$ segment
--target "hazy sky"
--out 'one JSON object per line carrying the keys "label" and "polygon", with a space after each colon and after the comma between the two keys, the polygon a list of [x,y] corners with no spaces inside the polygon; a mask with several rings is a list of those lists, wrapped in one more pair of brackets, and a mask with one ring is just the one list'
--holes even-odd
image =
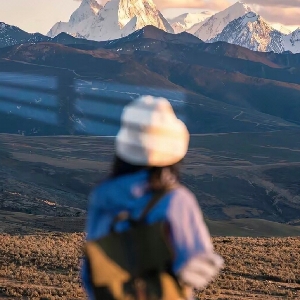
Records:
{"label": "hazy sky", "polygon": [[[72,13],[79,5],[81,1],[69,0],[0,0],[0,21],[17,26],[26,31],[31,32],[39,32],[46,34],[55,23],[59,21],[67,21]],[[294,29],[300,26],[300,0],[245,0],[249,5],[259,13],[268,21],[272,23],[280,23],[276,27],[282,24],[290,29]],[[170,17],[175,16],[188,11],[201,11],[205,10],[218,11],[224,9],[237,0],[154,0],[165,16]],[[181,7],[175,10],[174,7]]]}

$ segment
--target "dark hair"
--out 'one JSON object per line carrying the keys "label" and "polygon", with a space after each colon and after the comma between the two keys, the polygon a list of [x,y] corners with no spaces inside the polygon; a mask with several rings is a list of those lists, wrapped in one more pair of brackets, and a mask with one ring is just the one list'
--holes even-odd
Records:
{"label": "dark hair", "polygon": [[[135,173],[144,170],[149,170],[149,188],[156,191],[159,190],[165,190],[169,188],[170,184],[174,181],[179,182],[180,178],[179,177],[179,171],[181,162],[169,166],[163,167],[159,167],[139,166],[128,163],[123,160],[117,156],[115,156],[112,167],[110,178],[112,179],[117,177]],[[164,176],[165,173],[168,173],[168,176]]]}

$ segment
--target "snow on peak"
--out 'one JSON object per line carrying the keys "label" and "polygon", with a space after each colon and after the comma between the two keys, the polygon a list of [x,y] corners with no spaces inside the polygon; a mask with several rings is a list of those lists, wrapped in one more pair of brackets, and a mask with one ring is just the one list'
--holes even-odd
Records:
{"label": "snow on peak", "polygon": [[202,40],[207,41],[212,39],[222,32],[225,27],[231,22],[236,19],[239,18],[252,11],[251,8],[242,2],[239,1],[234,4],[226,9],[212,16],[207,20],[203,22],[195,32],[195,28],[191,28],[188,32],[192,33]]}
{"label": "snow on peak", "polygon": [[63,31],[73,35],[78,34],[88,39],[99,41],[115,39],[129,34],[148,25],[152,25],[165,31],[173,33],[174,30],[158,9],[152,0],[111,0],[107,2],[103,8],[100,7],[97,14],[92,15],[90,10],[100,5],[94,0],[83,0],[82,5],[77,9],[81,12],[80,16],[82,16],[82,12],[87,12],[83,18],[78,17],[78,12],[75,11],[72,16],[75,15],[77,20],[83,19],[78,22],[71,21],[72,17],[68,23],[58,23],[52,28],[48,34],[50,36],[54,36]]}
{"label": "snow on peak", "polygon": [[285,33],[277,29],[272,26],[256,13],[250,11],[243,16],[232,21],[215,37],[209,40],[208,42],[213,42],[222,41],[248,48],[249,49],[254,51],[282,53],[281,52],[289,51],[293,53],[300,53],[300,28],[290,33]]}
{"label": "snow on peak", "polygon": [[249,6],[242,1],[238,1],[236,2],[232,5],[227,8],[227,10],[237,10],[243,8],[241,9],[251,10]]}
{"label": "snow on peak", "polygon": [[79,28],[86,20],[91,20],[96,17],[96,16],[103,7],[95,0],[82,0],[82,1],[79,7],[74,11],[69,20],[69,22],[59,22],[54,25],[48,33],[47,35],[51,37],[54,37],[63,32],[65,32],[73,36],[80,35],[81,35],[79,31],[78,33],[75,29],[78,25]]}
{"label": "snow on peak", "polygon": [[206,11],[202,11],[204,12],[196,13],[186,13],[169,20],[169,22],[173,28],[175,33],[180,33],[189,29],[195,25],[200,23],[209,18],[212,14]]}
{"label": "snow on peak", "polygon": [[172,28],[166,19],[162,15],[152,0],[119,0],[119,9],[118,13],[119,17],[119,21],[123,27],[134,17],[136,16],[136,30],[144,27],[148,25],[152,25],[158,28],[169,32],[173,32]]}
{"label": "snow on peak", "polygon": [[98,14],[98,13],[103,7],[95,0],[82,0],[81,4],[78,9],[76,9],[70,18],[69,23],[77,24],[84,20],[94,16]]}
{"label": "snow on peak", "polygon": [[245,25],[249,23],[249,22],[252,23],[258,21],[259,17],[260,16],[253,12],[249,12],[241,19],[243,19],[243,23],[242,21],[243,25]]}
{"label": "snow on peak", "polygon": [[300,53],[300,28],[292,33],[282,27],[278,26],[275,28],[268,23],[248,6],[240,1],[214,15],[202,23],[196,24],[188,31],[204,41],[209,42],[213,42],[222,41],[242,46],[251,50],[267,52],[272,51],[278,53],[289,51],[293,53]]}
{"label": "snow on peak", "polygon": [[241,17],[231,22],[225,27],[223,31],[214,38],[209,41],[212,42],[222,41],[248,48],[249,49],[255,51],[269,52],[270,51],[279,52],[283,52],[283,47],[281,42],[281,38],[282,34],[275,29],[257,14],[253,12],[249,12]]}

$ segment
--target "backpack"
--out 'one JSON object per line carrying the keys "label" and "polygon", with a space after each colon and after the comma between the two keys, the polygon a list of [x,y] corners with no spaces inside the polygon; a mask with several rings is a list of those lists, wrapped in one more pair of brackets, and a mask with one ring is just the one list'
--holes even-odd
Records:
{"label": "backpack", "polygon": [[[176,300],[185,299],[184,288],[176,277],[172,271],[172,265],[174,258],[170,237],[170,232],[169,225],[165,221],[152,224],[146,224],[145,220],[147,215],[150,211],[168,191],[155,193],[138,220],[132,220],[129,215],[123,213],[117,216],[111,226],[110,233],[106,236],[97,240],[90,241],[86,242],[85,251],[86,258],[88,265],[95,300]],[[115,231],[115,225],[121,221],[127,221],[130,225],[128,230],[120,233]]]}

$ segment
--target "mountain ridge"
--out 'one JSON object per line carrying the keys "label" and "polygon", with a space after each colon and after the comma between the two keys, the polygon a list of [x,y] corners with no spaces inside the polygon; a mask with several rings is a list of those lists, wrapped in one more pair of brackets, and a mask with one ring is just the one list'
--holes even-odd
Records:
{"label": "mountain ridge", "polygon": [[187,31],[204,41],[207,41],[211,39],[221,32],[227,25],[227,24],[251,11],[251,8],[242,2],[239,1],[224,10],[217,13],[212,16],[204,22],[202,24],[195,32],[193,28]]}
{"label": "mountain ridge", "polygon": [[[71,44],[67,47],[48,43],[27,44],[20,46],[15,46],[1,51],[1,57],[9,61],[24,61],[31,64],[45,65],[72,70],[84,77],[94,74],[106,80],[114,80],[135,85],[143,85],[143,82],[151,83],[157,86],[185,90],[197,97],[206,97],[234,105],[247,107],[299,124],[300,120],[297,110],[291,108],[292,103],[298,103],[300,88],[300,56],[289,54],[280,55],[256,52],[241,47],[220,42],[211,44],[205,43],[188,33],[170,34],[151,26],[147,27],[119,40],[107,42],[92,42],[95,44]],[[286,98],[285,94],[288,89],[290,101],[282,104],[282,99]],[[264,107],[265,102],[272,98],[276,102]],[[139,72],[143,72],[148,75],[147,80]],[[285,105],[285,109],[278,109],[279,105]],[[87,61],[84,65],[81,61]]]}
{"label": "mountain ridge", "polygon": [[14,27],[0,22],[0,47],[29,42],[51,41],[51,39],[64,32],[76,38],[85,39],[92,41],[112,41],[129,35],[138,30],[151,25],[170,33],[179,33],[186,32],[192,34],[205,42],[210,43],[221,41],[241,46],[256,51],[282,53],[288,52],[295,53],[300,53],[300,28],[290,33],[288,30],[277,25],[274,27],[247,5],[239,1],[224,10],[212,15],[205,11],[198,13],[185,13],[171,19],[166,19],[158,9],[152,0],[111,0],[106,3],[104,7],[95,0],[82,0],[81,4],[71,15],[68,22],[58,22],[51,29],[46,37],[38,33],[32,35],[22,32],[23,37],[20,37],[21,28],[5,32],[1,27],[6,28],[12,28]]}

